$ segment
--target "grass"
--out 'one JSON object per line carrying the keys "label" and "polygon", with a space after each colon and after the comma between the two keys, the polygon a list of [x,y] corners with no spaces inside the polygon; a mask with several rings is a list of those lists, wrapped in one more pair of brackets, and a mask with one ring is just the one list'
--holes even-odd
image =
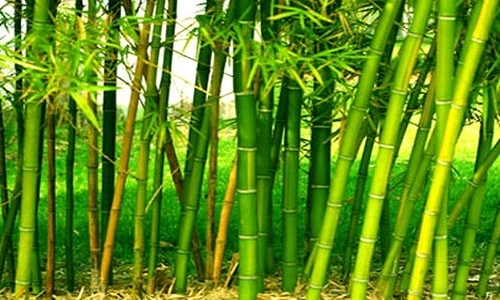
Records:
{"label": "grass", "polygon": [[[85,270],[89,262],[88,226],[87,221],[87,188],[86,171],[87,153],[85,141],[81,138],[77,141],[75,164],[75,211],[74,238],[76,270]],[[133,176],[138,162],[138,143],[135,142],[130,165],[132,174],[127,183],[116,243],[115,254],[116,265],[127,268],[132,265],[133,251],[133,225],[137,182]],[[158,260],[165,265],[172,266],[175,253],[176,236],[179,222],[179,206],[174,187],[166,167],[165,186],[163,198],[161,239],[163,247]],[[457,151],[457,158],[454,164],[455,171],[453,177],[451,192],[452,203],[459,196],[472,174],[478,126],[469,126],[464,132]],[[58,126],[57,155],[57,264],[61,269],[64,264],[65,177],[66,133],[66,126]],[[216,221],[219,216],[226,184],[235,151],[235,129],[227,128],[220,132],[219,160],[216,214]],[[478,230],[477,243],[477,255],[481,255],[489,236],[500,193],[500,187],[495,183],[495,179],[500,177],[500,168],[494,166],[491,170],[483,213],[483,220]],[[347,189],[345,206],[341,218],[333,255],[333,266],[339,265],[344,250],[351,208],[351,199],[354,192],[358,162],[354,163]],[[281,167],[273,193],[273,212],[275,220],[273,224],[273,233],[276,257],[281,251]],[[13,116],[7,114],[6,123],[9,187],[13,187],[15,172],[15,155],[16,137]],[[303,158],[301,162],[301,169],[299,191],[301,200],[299,213],[300,229],[299,241],[305,241],[305,205],[307,194],[307,159]],[[40,242],[43,257],[46,245],[46,170],[44,165],[42,172],[41,198],[39,210]],[[400,156],[394,168],[391,183],[400,182],[404,173],[410,150],[412,132],[402,148]],[[235,206],[231,217],[226,254],[228,260],[237,249],[238,243],[237,236],[238,210]],[[450,231],[451,259],[455,260],[463,226],[460,222]],[[205,238],[205,217],[206,212],[204,190],[197,222],[197,228],[203,245]],[[399,190],[397,185],[391,187],[390,199],[393,216],[397,213]],[[185,144],[185,138],[180,134],[175,136],[178,154],[183,167]],[[81,285],[87,285],[86,273],[76,275]],[[150,221],[146,218],[146,228],[150,227]],[[381,264],[376,254],[375,264]],[[370,166],[370,172],[373,171],[374,161]],[[417,209],[423,207],[420,200]],[[194,264],[189,268],[194,272]],[[336,153],[336,144],[332,150]],[[151,172],[150,180],[151,188],[152,178]],[[309,131],[304,129],[304,135]]]}

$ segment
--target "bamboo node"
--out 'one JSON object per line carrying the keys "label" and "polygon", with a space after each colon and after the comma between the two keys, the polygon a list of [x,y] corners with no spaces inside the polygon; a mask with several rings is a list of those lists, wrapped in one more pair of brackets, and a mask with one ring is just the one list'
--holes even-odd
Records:
{"label": "bamboo node", "polygon": [[311,188],[314,189],[329,189],[329,185],[313,185],[315,184],[311,185]]}
{"label": "bamboo node", "polygon": [[24,227],[20,226],[19,229],[19,231],[24,232],[34,232],[35,230],[34,228]]}
{"label": "bamboo node", "polygon": [[198,162],[204,163],[205,161],[205,159],[204,158],[196,157],[197,156],[193,157],[193,161]]}
{"label": "bamboo node", "polygon": [[445,293],[432,293],[432,297],[435,298],[443,298],[447,299],[448,297],[449,296]]}
{"label": "bamboo node", "polygon": [[238,194],[253,194],[257,192],[257,190],[255,189],[238,189],[236,190]]}
{"label": "bamboo node", "polygon": [[312,128],[315,129],[329,129],[332,128],[328,125],[313,125]]}
{"label": "bamboo node", "polygon": [[284,266],[297,266],[297,262],[287,262],[283,261],[282,264]]}
{"label": "bamboo node", "polygon": [[330,250],[334,247],[332,245],[328,245],[318,242],[317,241],[316,246],[322,249],[329,250]]}
{"label": "bamboo node", "polygon": [[439,213],[437,211],[427,210],[425,210],[424,213],[430,216],[435,216]]}
{"label": "bamboo node", "polygon": [[465,107],[465,105],[454,103],[453,104],[452,102],[451,107],[456,109],[457,110],[463,110]]}
{"label": "bamboo node", "polygon": [[284,147],[285,152],[286,151],[293,152],[299,152],[300,150],[300,148],[296,147]]}
{"label": "bamboo node", "polygon": [[258,238],[258,235],[240,235],[242,234],[238,235],[238,238],[241,240],[253,240]]}
{"label": "bamboo node", "polygon": [[439,14],[437,18],[438,20],[443,21],[454,21],[456,20],[456,16],[455,15],[451,15]]}
{"label": "bamboo node", "polygon": [[254,94],[253,90],[243,90],[245,91],[235,92],[234,95],[237,96],[241,96],[254,95]]}
{"label": "bamboo node", "polygon": [[445,240],[447,239],[447,235],[445,234],[443,235],[437,235],[433,238],[436,240]]}
{"label": "bamboo node", "polygon": [[260,237],[266,237],[269,235],[265,232],[259,232],[258,235]]}
{"label": "bamboo node", "polygon": [[240,151],[253,152],[257,151],[257,147],[246,147],[238,146],[237,149],[238,150]]}
{"label": "bamboo node", "polygon": [[436,163],[437,163],[444,166],[450,166],[451,164],[451,162],[438,159],[437,158]]}
{"label": "bamboo node", "polygon": [[316,285],[312,283],[309,283],[309,288],[311,289],[318,290],[322,290],[323,286],[321,285]]}
{"label": "bamboo node", "polygon": [[270,179],[273,177],[270,175],[257,175],[256,178],[259,179]]}
{"label": "bamboo node", "polygon": [[354,282],[365,284],[369,282],[369,280],[365,278],[361,278],[353,277],[352,280]]}
{"label": "bamboo node", "polygon": [[341,203],[337,203],[327,202],[327,206],[328,206],[332,208],[341,208],[342,206],[342,204]]}
{"label": "bamboo node", "polygon": [[379,142],[379,147],[382,148],[392,150],[394,150],[395,146],[390,144],[380,143]]}
{"label": "bamboo node", "polygon": [[283,208],[282,211],[285,214],[297,214],[298,212],[298,210],[296,209],[289,209]]}
{"label": "bamboo node", "polygon": [[403,236],[396,233],[393,233],[393,238],[397,240],[402,242],[404,241],[404,237]]}
{"label": "bamboo node", "polygon": [[180,254],[188,254],[186,255],[190,254],[190,251],[187,250],[177,249],[177,253]]}
{"label": "bamboo node", "polygon": [[374,54],[379,55],[379,56],[383,55],[383,51],[381,50],[376,49],[370,46],[369,50]]}
{"label": "bamboo node", "polygon": [[190,211],[197,211],[198,207],[197,209],[197,206],[195,206],[185,205],[184,208],[185,210]]}
{"label": "bamboo node", "polygon": [[345,155],[339,154],[338,157],[338,159],[343,159],[347,161],[354,161],[354,159],[356,158]]}
{"label": "bamboo node", "polygon": [[391,93],[394,94],[404,96],[406,96],[407,92],[405,91],[400,90],[396,89],[391,89]]}
{"label": "bamboo node", "polygon": [[258,276],[248,275],[240,275],[237,277],[241,280],[257,280],[258,278]]}
{"label": "bamboo node", "polygon": [[362,107],[358,105],[354,104],[352,104],[351,107],[352,110],[356,110],[360,111],[364,113],[367,113],[368,112],[368,108],[366,107]]}
{"label": "bamboo node", "polygon": [[480,185],[479,184],[474,182],[473,180],[469,180],[469,184],[474,187],[476,188]]}
{"label": "bamboo node", "polygon": [[475,42],[479,44],[483,44],[487,41],[484,39],[482,39],[472,36],[471,39],[472,42]]}
{"label": "bamboo node", "polygon": [[369,193],[369,197],[374,199],[377,200],[381,200],[385,199],[385,195],[384,194],[382,195],[378,195],[373,193]]}
{"label": "bamboo node", "polygon": [[407,36],[417,38],[421,38],[424,36],[422,35],[424,34],[415,32],[409,31],[408,30]]}
{"label": "bamboo node", "polygon": [[415,255],[420,258],[427,259],[429,258],[429,254],[422,253],[420,252],[416,252]]}
{"label": "bamboo node", "polygon": [[435,102],[436,105],[449,105],[453,102],[449,99],[441,99],[443,100],[439,99],[440,100],[436,99]]}
{"label": "bamboo node", "polygon": [[262,113],[272,113],[273,111],[272,109],[264,108],[259,108],[258,111]]}
{"label": "bamboo node", "polygon": [[26,286],[31,284],[31,283],[30,281],[16,280],[15,283],[21,285]]}
{"label": "bamboo node", "polygon": [[410,295],[415,296],[420,298],[421,296],[422,298],[422,293],[418,291],[410,290],[408,290],[407,294]]}
{"label": "bamboo node", "polygon": [[376,241],[377,239],[370,238],[360,237],[360,242],[362,242],[372,244],[376,243]]}

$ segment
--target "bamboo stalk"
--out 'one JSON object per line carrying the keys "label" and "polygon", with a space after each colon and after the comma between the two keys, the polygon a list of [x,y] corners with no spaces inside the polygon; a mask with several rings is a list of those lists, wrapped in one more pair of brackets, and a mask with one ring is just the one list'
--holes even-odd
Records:
{"label": "bamboo stalk", "polygon": [[218,285],[219,280],[222,268],[224,257],[224,252],[227,240],[227,235],[231,211],[234,203],[234,196],[236,191],[237,167],[236,157],[233,162],[226,189],[225,195],[223,200],[219,222],[217,237],[215,246],[214,257],[214,261],[213,278],[215,285]]}
{"label": "bamboo stalk", "polygon": [[[119,214],[121,207],[125,185],[128,175],[128,167],[134,131],[135,119],[137,111],[141,86],[141,81],[143,73],[145,59],[147,50],[150,25],[149,23],[145,23],[142,28],[140,35],[138,46],[138,56],[131,92],[131,96],[128,109],[124,132],[124,138],[122,144],[122,149],[119,166],[119,170],[115,190],[113,197],[112,206],[104,245],[100,277],[101,288],[105,290],[108,284],[115,239],[116,235],[116,231],[118,224]],[[151,17],[155,4],[155,0],[148,0],[146,5],[145,18]]]}
{"label": "bamboo stalk", "polygon": [[488,37],[490,28],[495,16],[495,11],[498,4],[497,1],[485,0],[482,5],[480,15],[470,40],[468,50],[465,55],[463,67],[459,70],[454,88],[453,100],[448,117],[444,134],[438,154],[432,182],[427,200],[419,238],[409,291],[409,295],[408,299],[420,299],[422,296],[422,291],[426,272],[428,265],[428,258],[431,250],[432,238],[435,233],[437,213],[439,214],[442,196],[445,192],[443,189],[450,176],[450,171],[451,165],[454,155],[455,146],[460,132],[465,114],[464,109],[468,102],[468,98],[469,90],[480,61],[484,48],[484,43]]}
{"label": "bamboo stalk", "polygon": [[307,299],[319,299],[321,290],[326,280],[326,272],[338,222],[346,185],[347,176],[351,167],[357,151],[358,141],[358,134],[365,117],[379,64],[388,36],[398,12],[401,1],[395,0],[386,3],[372,41],[368,58],[364,62],[363,69],[354,102],[350,109],[345,130],[345,135],[341,143],[336,165],[332,180],[331,186],[323,223],[319,236],[317,253],[314,260],[312,274],[307,293]]}

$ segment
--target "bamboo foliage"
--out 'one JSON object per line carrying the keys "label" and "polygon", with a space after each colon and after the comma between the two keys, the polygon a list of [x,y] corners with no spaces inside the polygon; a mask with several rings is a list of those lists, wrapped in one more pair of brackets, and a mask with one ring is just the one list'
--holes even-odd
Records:
{"label": "bamboo foliage", "polygon": [[[112,282],[112,264],[120,271],[129,261],[124,251],[133,254],[133,298],[160,297],[160,286],[170,293],[191,295],[190,281],[211,281],[199,295],[219,285],[228,269],[226,285],[237,284],[239,299],[256,299],[278,280],[286,296],[320,300],[325,284],[340,277],[352,299],[406,297],[419,300],[425,297],[463,299],[473,292],[486,298],[500,238],[496,213],[487,250],[481,259],[473,256],[484,240],[481,231],[490,221],[492,200],[486,192],[500,151],[500,141],[493,145],[493,130],[498,117],[498,0],[483,0],[472,3],[436,2],[436,22],[429,22],[433,1],[388,0],[380,11],[373,2],[235,1],[209,0],[195,20],[196,27],[184,27],[177,1],[149,0],[135,8],[132,2],[103,1],[75,2],[76,11],[63,8],[56,14],[56,1],[29,0],[24,8],[18,0],[8,4],[17,11],[0,13],[0,28],[14,26],[15,39],[0,46],[0,200],[2,207],[0,246],[0,271],[3,287],[11,283],[16,297],[59,297],[58,268],[63,268],[67,293],[79,290],[80,274],[89,274],[89,290],[109,298],[108,288],[120,287],[121,281]],[[197,74],[192,79],[192,107],[174,103],[177,78],[191,81],[174,73],[177,56],[191,57],[186,51],[194,41],[198,48],[193,57]],[[455,146],[462,131],[471,135],[469,124],[481,121],[478,149],[455,156]],[[117,112],[118,84],[127,83],[122,70],[131,71],[129,108],[123,121]],[[452,169],[460,171],[475,154],[474,170],[463,191],[456,189],[462,178],[452,181]],[[469,282],[472,261],[483,263],[478,286]],[[234,96],[236,115],[228,117],[222,98]],[[460,248],[448,241],[457,240],[456,222],[464,217]],[[230,174],[226,154],[237,146]],[[232,92],[225,95],[223,81],[232,76]],[[102,176],[102,203],[98,203],[98,177]],[[135,227],[118,225],[120,214]],[[127,62],[132,54],[137,59],[132,73]],[[128,203],[127,191],[137,192],[136,201]],[[344,202],[353,209],[349,220],[343,210]],[[174,190],[181,205],[170,207]],[[171,177],[164,174],[165,157],[169,165]],[[65,167],[55,153],[65,152]],[[220,192],[221,179],[227,181],[225,194]],[[228,255],[233,257],[230,268],[224,268]],[[138,112],[141,117],[139,130],[135,125]],[[119,18],[122,5],[128,17]],[[65,202],[66,213],[56,211]],[[96,99],[103,93],[102,108]],[[351,173],[352,166],[359,167],[356,175]],[[230,216],[234,204],[239,212]],[[102,117],[102,135],[97,121]],[[89,264],[75,268],[86,259]],[[19,234],[12,231],[19,224]]]}

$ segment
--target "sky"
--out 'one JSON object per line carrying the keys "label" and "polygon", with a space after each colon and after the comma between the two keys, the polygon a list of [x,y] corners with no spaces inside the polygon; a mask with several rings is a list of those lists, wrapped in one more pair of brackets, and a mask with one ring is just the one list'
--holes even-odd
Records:
{"label": "sky", "polygon": [[[204,5],[202,1],[198,0],[187,0],[178,2],[177,20],[178,20],[176,28],[177,37],[174,46],[174,50],[178,53],[174,53],[172,70],[173,74],[170,95],[170,104],[179,103],[182,100],[191,102],[194,91],[194,85],[196,65],[195,59],[197,48],[197,43],[196,39],[188,39],[188,33],[197,26],[194,16],[204,13]],[[119,89],[117,95],[118,105],[124,109],[129,101],[130,89],[125,83],[119,83]],[[231,78],[226,75],[223,81],[222,94],[222,101],[227,101],[233,98],[230,95],[232,88]],[[13,14],[12,5],[5,0],[0,0],[1,14]],[[11,32],[7,32],[2,25],[0,29],[0,43],[13,37]],[[127,60],[127,65],[134,65],[136,60],[135,56],[130,56]],[[126,72],[123,66],[119,68],[119,76],[126,78]],[[230,66],[226,66],[226,73],[231,72]],[[140,1],[144,7],[146,0]],[[160,57],[160,64],[164,58]],[[161,76],[157,76],[159,81]],[[162,29],[164,34],[165,28]],[[135,4],[138,2],[134,0]],[[0,21],[2,16],[0,14]]]}

